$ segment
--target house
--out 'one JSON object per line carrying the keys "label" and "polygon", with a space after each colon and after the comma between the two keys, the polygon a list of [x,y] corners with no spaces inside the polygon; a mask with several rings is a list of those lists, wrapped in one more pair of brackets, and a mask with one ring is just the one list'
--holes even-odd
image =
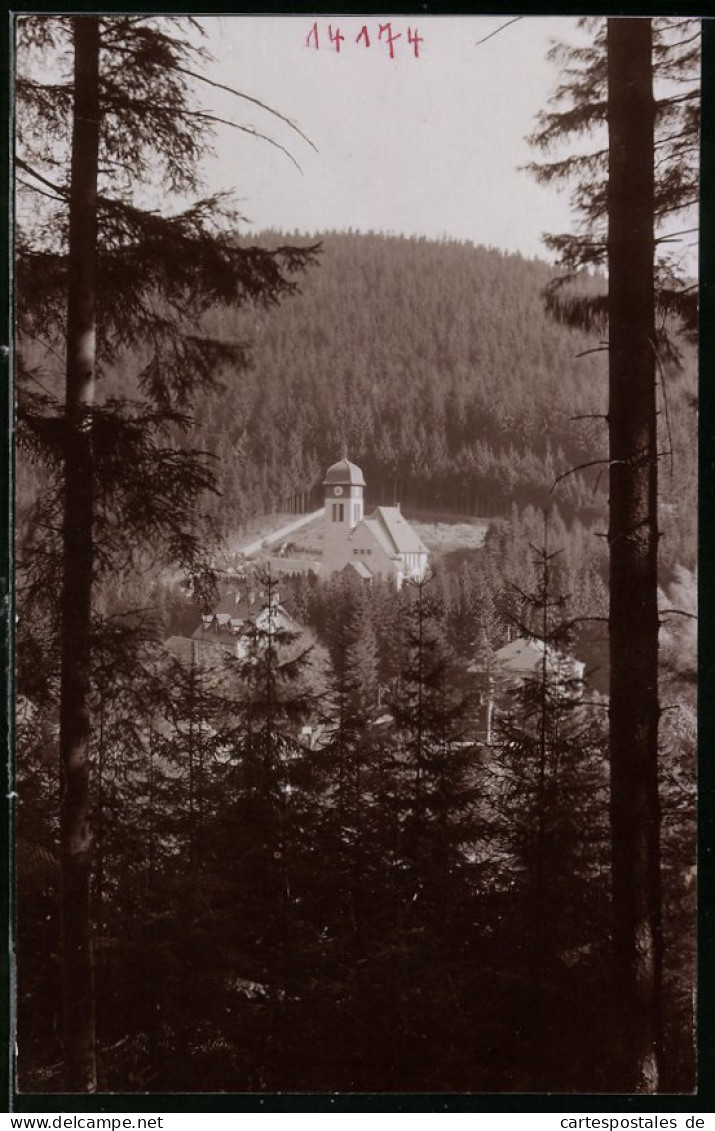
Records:
{"label": "house", "polygon": [[491,743],[495,713],[508,713],[512,701],[511,697],[514,690],[530,683],[540,685],[546,664],[546,682],[558,688],[562,699],[575,702],[583,698],[585,663],[559,652],[539,639],[518,636],[497,650],[488,661],[484,659],[470,663],[466,671],[475,681],[477,709],[475,721],[487,744]]}
{"label": "house", "polygon": [[268,593],[255,583],[255,579],[248,579],[245,587],[230,589],[212,611],[203,615],[201,623],[192,634],[192,639],[204,647],[218,646],[223,648],[241,660],[247,656],[251,638],[257,632],[261,634],[274,633],[279,635],[299,633],[301,629],[280,603],[280,596],[277,590],[271,588]]}
{"label": "house", "polygon": [[213,667],[221,657],[221,651],[241,660],[248,656],[251,641],[257,634],[276,633],[282,648],[288,635],[289,640],[301,632],[300,627],[280,603],[279,592],[269,586],[270,594],[260,587],[255,578],[247,578],[243,586],[230,589],[213,610],[202,615],[200,624],[189,637],[173,636],[167,639],[164,646],[183,662],[200,664],[204,668]]}
{"label": "house", "polygon": [[569,656],[562,654],[540,640],[531,638],[518,637],[502,647],[494,654],[493,661],[495,672],[506,679],[524,682],[530,680],[541,681],[545,663],[547,679],[555,681],[564,687],[577,687],[582,683],[585,670],[585,664]]}
{"label": "house", "polygon": [[400,507],[378,507],[366,518],[364,514],[364,491],[366,485],[362,470],[345,458],[329,467],[323,484],[325,492],[324,545],[320,574],[325,577],[346,569],[355,571],[362,579],[368,581],[375,577],[393,577],[398,587],[406,580],[421,580],[426,575],[429,551],[401,512]]}

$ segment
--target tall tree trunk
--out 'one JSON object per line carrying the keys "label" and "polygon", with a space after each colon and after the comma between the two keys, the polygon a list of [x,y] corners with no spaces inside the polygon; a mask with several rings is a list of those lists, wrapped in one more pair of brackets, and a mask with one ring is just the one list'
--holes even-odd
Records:
{"label": "tall tree trunk", "polygon": [[625,1091],[654,1092],[659,1088],[662,1066],[661,970],[660,823],[657,772],[658,719],[657,500],[654,284],[654,115],[651,20],[641,18],[608,19],[608,126],[609,130],[608,241],[609,289],[610,582],[610,727],[613,920],[620,1063]]}
{"label": "tall tree trunk", "polygon": [[70,199],[67,336],[65,485],[63,531],[63,571],[61,601],[61,684],[60,727],[62,908],[61,913],[63,1021],[66,1090],[92,1092],[96,1090],[94,983],[90,910],[90,884],[92,845],[90,822],[90,632],[93,561],[93,473],[91,416],[94,388],[96,321],[95,307],[99,86],[99,26],[97,17],[74,17],[74,96]]}

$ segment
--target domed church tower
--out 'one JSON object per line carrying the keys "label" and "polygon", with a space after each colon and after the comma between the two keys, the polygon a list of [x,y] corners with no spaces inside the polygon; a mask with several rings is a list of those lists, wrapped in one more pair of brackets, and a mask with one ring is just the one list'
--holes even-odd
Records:
{"label": "domed church tower", "polygon": [[321,576],[328,576],[352,568],[359,577],[368,582],[377,577],[393,577],[398,589],[405,580],[418,580],[424,578],[428,565],[428,549],[402,514],[400,507],[377,507],[371,516],[365,517],[363,512],[365,480],[361,469],[345,458],[328,468],[324,482],[325,496],[324,545],[320,570]]}
{"label": "domed church tower", "polygon": [[323,566],[326,572],[331,572],[335,568],[340,568],[346,559],[346,546],[348,537],[355,527],[363,519],[365,480],[361,469],[344,457],[328,469],[323,484],[325,491],[324,545],[323,556]]}

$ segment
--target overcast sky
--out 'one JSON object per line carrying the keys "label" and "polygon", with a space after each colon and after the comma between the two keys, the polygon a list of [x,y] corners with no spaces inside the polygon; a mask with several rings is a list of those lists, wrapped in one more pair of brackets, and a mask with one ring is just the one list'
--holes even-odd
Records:
{"label": "overcast sky", "polygon": [[[206,46],[215,58],[204,73],[265,102],[295,121],[317,147],[317,154],[298,135],[264,111],[221,92],[204,88],[205,109],[265,133],[287,147],[301,166],[302,173],[275,147],[222,127],[216,138],[218,154],[207,170],[210,187],[234,190],[241,210],[255,228],[269,227],[310,232],[345,228],[454,237],[532,255],[545,255],[541,233],[568,229],[568,198],[553,187],[541,187],[519,167],[534,156],[525,139],[554,88],[558,70],[545,59],[552,38],[574,38],[576,28],[571,18],[523,18],[477,46],[477,42],[502,25],[508,17],[392,17],[394,59],[390,59],[387,31],[379,39],[379,26],[388,22],[387,16],[318,18],[319,48],[314,49],[313,17],[205,17]],[[328,37],[328,24],[344,36],[338,53]],[[417,58],[407,30],[420,34]]]}

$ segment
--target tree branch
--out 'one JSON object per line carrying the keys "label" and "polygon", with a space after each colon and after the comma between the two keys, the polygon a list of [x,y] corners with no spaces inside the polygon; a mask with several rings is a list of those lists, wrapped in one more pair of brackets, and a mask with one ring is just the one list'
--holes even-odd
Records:
{"label": "tree branch", "polygon": [[599,460],[589,461],[569,469],[557,477],[550,490],[550,494],[554,491],[559,482],[571,475],[583,470],[593,467],[613,466],[617,464],[622,464],[627,461],[621,460],[617,460],[601,459]]}
{"label": "tree branch", "polygon": [[298,134],[318,154],[318,149],[310,139],[293,121],[260,100],[227,85],[217,82],[187,68],[174,64],[173,69],[215,88],[230,93],[263,109],[286,124]]}
{"label": "tree branch", "polygon": [[[594,347],[580,352],[575,355],[576,359],[600,352],[608,352],[609,346],[607,345],[602,345],[604,346]],[[571,419],[577,419],[576,417]]]}
{"label": "tree branch", "polygon": [[523,18],[522,16],[517,16],[508,20],[499,27],[475,43],[475,46],[480,46],[516,22],[517,22]]}
{"label": "tree branch", "polygon": [[39,173],[22,159],[16,156],[15,162],[16,166],[33,177],[48,188],[59,194],[62,201],[67,201],[68,197],[68,193],[66,189],[54,182],[48,179]]}
{"label": "tree branch", "polygon": [[295,166],[302,175],[303,170],[300,165],[287,148],[269,136],[262,133],[250,127],[201,111],[184,111],[184,113],[198,118],[205,121],[228,126],[234,129],[247,134],[257,139],[264,141],[283,152]]}
{"label": "tree branch", "polygon": [[37,185],[33,185],[23,179],[18,177],[17,182],[18,185],[23,187],[29,191],[43,196],[46,198],[62,203],[66,203],[66,197],[59,196],[58,194],[47,191],[41,188]]}

